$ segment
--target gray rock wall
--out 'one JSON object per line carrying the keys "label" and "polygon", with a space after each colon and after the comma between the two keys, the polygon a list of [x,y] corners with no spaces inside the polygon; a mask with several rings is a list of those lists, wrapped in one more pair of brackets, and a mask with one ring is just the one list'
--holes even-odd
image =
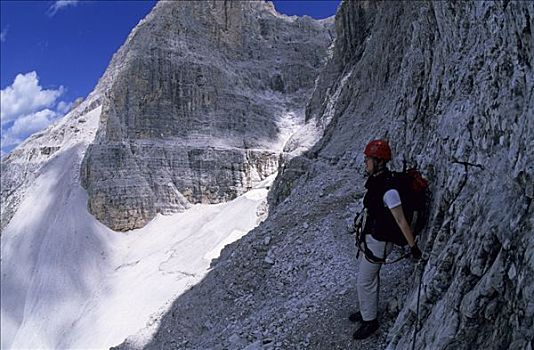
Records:
{"label": "gray rock wall", "polygon": [[215,203],[231,199],[247,190],[255,183],[276,171],[282,145],[280,124],[289,111],[301,115],[307,97],[313,88],[315,79],[324,63],[327,48],[330,43],[329,22],[319,22],[309,18],[293,19],[277,14],[269,4],[263,2],[233,1],[161,1],[132,33],[125,44],[114,57],[103,80],[112,85],[105,95],[100,126],[95,143],[88,149],[81,171],[83,184],[89,194],[89,210],[101,221],[113,229],[124,230],[141,227],[157,213],[168,213],[182,210],[192,203]]}

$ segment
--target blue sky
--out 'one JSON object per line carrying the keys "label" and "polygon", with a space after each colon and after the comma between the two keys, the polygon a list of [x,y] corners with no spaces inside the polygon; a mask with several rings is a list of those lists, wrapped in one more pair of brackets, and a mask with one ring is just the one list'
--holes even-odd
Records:
{"label": "blue sky", "polygon": [[[20,1],[0,0],[0,37],[1,123],[1,147],[2,155],[11,150],[31,134],[44,128],[68,111],[73,101],[80,97],[84,98],[90,93],[105,70],[112,56],[124,42],[127,36],[139,21],[147,15],[155,4],[156,0],[130,1],[125,0],[101,1],[61,0],[57,1]],[[291,15],[307,15],[317,18],[325,18],[334,15],[340,0],[318,1],[274,1],[275,7],[279,12]]]}

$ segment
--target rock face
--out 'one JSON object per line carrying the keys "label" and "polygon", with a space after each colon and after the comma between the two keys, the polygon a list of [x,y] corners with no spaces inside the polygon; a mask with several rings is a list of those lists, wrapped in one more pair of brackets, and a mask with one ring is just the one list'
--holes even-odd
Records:
{"label": "rock face", "polygon": [[[340,84],[344,76],[350,75],[350,80],[338,103],[338,111],[317,151],[318,156],[342,163],[352,157],[343,141],[351,137],[359,140],[360,150],[367,140],[376,137],[388,137],[395,147],[396,167],[401,169],[402,159],[417,165],[430,177],[433,187],[432,220],[423,241],[430,258],[423,280],[425,287],[421,300],[420,317],[423,323],[417,342],[418,348],[526,348],[532,346],[534,311],[531,297],[534,293],[534,241],[532,231],[534,112],[534,43],[531,30],[534,22],[534,5],[522,2],[504,2],[451,4],[436,2],[420,5],[386,6],[346,2],[337,15],[338,39],[333,63],[345,71],[333,85]],[[411,294],[390,333],[392,347],[408,348],[412,341],[416,296]],[[358,137],[346,127],[358,124]],[[324,97],[316,93],[310,105]]]}
{"label": "rock face", "polygon": [[241,1],[161,1],[132,33],[125,44],[114,57],[105,77],[112,82],[104,100],[100,127],[95,141],[87,151],[81,171],[83,184],[89,194],[89,209],[99,220],[115,230],[128,230],[142,226],[157,213],[169,213],[182,210],[192,203],[216,203],[234,198],[277,170],[279,156],[289,127],[303,122],[303,110],[320,69],[325,63],[327,49],[331,42],[332,21],[317,21],[310,18],[291,18],[277,14],[270,3]]}
{"label": "rock face", "polygon": [[[148,348],[214,349],[233,348],[277,348],[344,349],[355,346],[349,336],[355,328],[344,319],[356,306],[355,285],[357,266],[352,237],[344,233],[363,192],[363,147],[372,138],[389,138],[395,154],[391,167],[399,170],[404,162],[417,165],[430,181],[433,195],[431,220],[419,243],[430,257],[423,274],[419,316],[421,324],[416,341],[416,349],[532,348],[534,336],[534,246],[533,227],[534,65],[534,5],[529,2],[369,2],[343,1],[336,16],[336,38],[333,56],[317,81],[316,88],[306,110],[307,125],[324,126],[323,138],[304,154],[286,162],[271,193],[270,217],[242,240],[227,247],[209,275],[202,282],[176,300]],[[381,332],[358,345],[365,349],[411,349],[414,328],[419,274],[410,261],[383,268],[380,310]],[[121,348],[135,348],[133,343],[126,341]]]}

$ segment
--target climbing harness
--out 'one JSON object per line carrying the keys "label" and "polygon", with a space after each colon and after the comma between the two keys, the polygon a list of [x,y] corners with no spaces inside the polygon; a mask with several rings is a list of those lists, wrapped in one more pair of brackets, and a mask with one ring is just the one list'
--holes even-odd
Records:
{"label": "climbing harness", "polygon": [[419,309],[420,303],[420,299],[421,289],[424,271],[427,262],[429,257],[427,253],[423,253],[421,258],[417,264],[416,269],[420,270],[418,289],[417,295],[416,316],[415,326],[414,330],[412,346],[412,350],[415,350],[416,340],[417,336],[420,326],[420,320],[419,315],[420,307]]}
{"label": "climbing harness", "polygon": [[[386,258],[382,258],[378,257],[369,249],[365,240],[365,236],[362,232],[364,226],[365,228],[365,221],[367,216],[365,212],[362,212],[356,217],[354,227],[355,232],[356,236],[356,245],[359,252],[361,252],[367,261],[373,264],[392,264],[400,261],[404,259],[409,257],[412,253],[407,253],[399,257],[392,260],[387,260]],[[385,253],[383,256],[385,257]]]}
{"label": "climbing harness", "polygon": [[411,253],[407,253],[400,256],[392,260],[388,260],[384,258],[377,257],[367,246],[365,239],[360,239],[359,234],[357,236],[357,245],[359,252],[361,252],[367,261],[373,264],[379,264],[383,265],[392,264],[400,261],[409,257],[410,257]]}

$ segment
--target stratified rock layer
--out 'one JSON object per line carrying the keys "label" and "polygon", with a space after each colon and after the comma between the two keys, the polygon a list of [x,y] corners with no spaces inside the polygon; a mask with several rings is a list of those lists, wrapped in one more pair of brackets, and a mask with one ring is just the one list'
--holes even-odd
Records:
{"label": "stratified rock layer", "polygon": [[331,22],[288,17],[277,14],[270,4],[262,2],[234,1],[173,1],[158,3],[152,12],[137,27],[113,59],[105,75],[111,82],[111,88],[106,92],[100,126],[95,143],[88,148],[82,169],[82,181],[89,194],[89,210],[102,222],[115,230],[126,230],[141,227],[158,213],[169,213],[182,210],[192,203],[216,203],[234,198],[277,170],[279,157],[284,141],[285,125],[302,121],[304,106],[326,57],[326,50],[331,41]]}
{"label": "stratified rock layer", "polygon": [[[534,344],[534,244],[533,227],[534,67],[534,5],[529,2],[366,2],[344,1],[336,16],[336,40],[333,57],[319,78],[305,118],[316,125],[327,124],[322,140],[309,151],[285,164],[272,191],[270,217],[242,240],[225,249],[212,271],[202,282],[176,300],[147,349],[174,347],[185,349],[272,348],[345,349],[356,346],[350,338],[354,328],[345,317],[356,308],[355,281],[358,268],[352,238],[344,233],[363,191],[363,147],[372,138],[388,138],[394,150],[393,168],[400,169],[404,161],[418,166],[432,184],[432,215],[428,228],[420,238],[420,245],[431,256],[423,273],[419,317],[422,323],[415,343],[417,349],[531,349]],[[380,311],[381,332],[356,345],[364,349],[406,349],[412,346],[419,276],[410,261],[382,268]],[[130,341],[122,347],[136,347]]]}

